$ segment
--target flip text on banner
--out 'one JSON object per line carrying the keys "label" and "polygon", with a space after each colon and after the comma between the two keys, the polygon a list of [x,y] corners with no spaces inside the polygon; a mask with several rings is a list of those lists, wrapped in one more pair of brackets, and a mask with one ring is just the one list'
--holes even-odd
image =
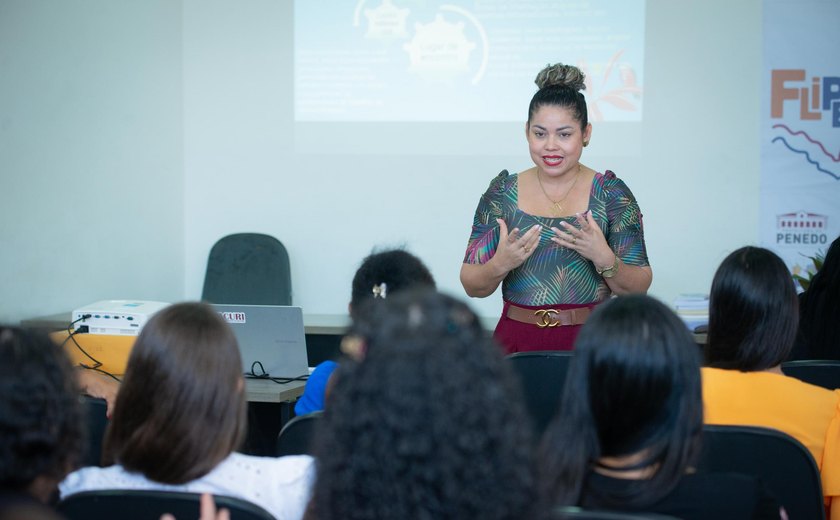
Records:
{"label": "flip text on banner", "polygon": [[840,45],[840,3],[836,0],[764,0],[762,99],[761,115],[760,242],[781,256],[795,274],[814,269],[810,257],[825,252],[830,244],[840,233],[840,61],[836,58]]}

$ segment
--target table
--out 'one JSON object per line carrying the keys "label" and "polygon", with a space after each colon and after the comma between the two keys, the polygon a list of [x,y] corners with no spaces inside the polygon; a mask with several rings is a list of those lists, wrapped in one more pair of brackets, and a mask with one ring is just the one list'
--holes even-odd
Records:
{"label": "table", "polygon": [[[306,314],[303,316],[308,358],[308,366],[313,367],[328,359],[336,359],[340,352],[339,347],[340,341],[350,324],[350,319],[348,315],[340,315]],[[54,331],[65,330],[70,322],[72,312],[63,312],[50,315],[31,318],[21,321],[21,327],[39,329],[47,331]]]}
{"label": "table", "polygon": [[[287,383],[278,383],[272,380],[245,378],[245,396],[248,403],[248,430],[242,451],[253,455],[274,456],[277,436],[282,428],[294,415],[293,410],[294,404],[303,393],[306,381],[291,381]],[[100,361],[104,370],[112,371],[119,377],[124,370],[126,361],[136,338],[135,336],[101,336],[84,334],[75,337],[76,342]],[[97,408],[88,424],[93,436],[87,463],[97,463],[101,449],[101,437],[105,429],[104,403],[96,404],[94,399],[88,401]],[[74,364],[90,362],[74,344],[64,342],[65,349]],[[60,343],[68,335],[62,324],[62,329],[51,333],[54,339]],[[35,322],[35,326],[47,329],[54,327],[41,325],[44,322]]]}
{"label": "table", "polygon": [[[303,315],[305,333],[310,334],[333,335],[343,335],[350,324],[350,319],[348,315],[341,315],[305,314]],[[20,326],[26,328],[34,328],[52,331],[63,330],[67,328],[72,316],[72,312],[62,312],[54,314],[26,319],[21,321]]]}
{"label": "table", "polygon": [[246,400],[249,402],[270,403],[294,403],[302,394],[307,381],[294,381],[282,384],[268,380],[254,379],[246,378],[245,383]]}
{"label": "table", "polygon": [[254,379],[246,378],[245,383],[246,398],[248,402],[248,430],[246,439],[240,451],[249,454],[263,456],[275,456],[277,438],[283,426],[294,416],[293,409],[294,404],[303,392],[305,385],[305,381],[293,381],[282,385],[270,380]]}

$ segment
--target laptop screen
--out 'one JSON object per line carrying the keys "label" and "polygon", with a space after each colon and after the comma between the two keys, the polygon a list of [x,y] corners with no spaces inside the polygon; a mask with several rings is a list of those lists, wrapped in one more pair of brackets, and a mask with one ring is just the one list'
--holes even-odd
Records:
{"label": "laptop screen", "polygon": [[232,328],[238,343],[243,364],[243,373],[259,375],[266,374],[271,377],[294,378],[309,374],[302,310],[300,307],[286,306],[214,304],[213,308],[219,312]]}

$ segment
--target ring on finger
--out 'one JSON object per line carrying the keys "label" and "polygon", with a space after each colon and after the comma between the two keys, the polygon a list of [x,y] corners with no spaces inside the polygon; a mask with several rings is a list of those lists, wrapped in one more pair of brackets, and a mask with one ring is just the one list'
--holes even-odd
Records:
{"label": "ring on finger", "polygon": [[576,237],[573,236],[571,242],[572,240],[572,244],[575,245],[576,243]]}
{"label": "ring on finger", "polygon": [[525,253],[529,253],[530,252],[530,248],[526,246],[525,248],[524,246],[524,251]]}

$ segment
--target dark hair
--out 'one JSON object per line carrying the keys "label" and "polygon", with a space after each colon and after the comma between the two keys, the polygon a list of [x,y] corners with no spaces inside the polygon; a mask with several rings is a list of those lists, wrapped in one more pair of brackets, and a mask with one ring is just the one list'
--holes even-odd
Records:
{"label": "dark hair", "polygon": [[84,426],[74,371],[64,352],[44,334],[12,327],[0,327],[0,450],[0,489],[26,492],[38,476],[54,479],[56,484],[75,467],[83,451]]}
{"label": "dark hair", "polygon": [[246,409],[241,361],[236,340],[229,326],[215,310],[203,303],[182,303],[167,307],[153,316],[141,331],[129,357],[125,377],[117,397],[113,417],[106,434],[104,448],[106,461],[122,464],[127,470],[140,472],[153,481],[171,484],[185,483],[205,475],[240,445],[246,431]]}
{"label": "dark hair", "polygon": [[775,254],[767,249],[749,246],[736,250],[724,259],[714,276],[711,289],[709,307],[709,324],[706,352],[706,363],[712,367],[745,371],[760,371],[776,366],[787,358],[793,345],[798,323],[797,297],[792,277],[783,261]]}
{"label": "dark hair", "polygon": [[372,253],[364,259],[355,274],[352,283],[351,314],[355,317],[365,304],[374,299],[374,287],[385,283],[387,287],[387,293],[392,295],[399,291],[420,286],[435,288],[435,282],[430,272],[420,259],[404,250],[396,249]]}
{"label": "dark hair", "polygon": [[328,519],[418,518],[453,519],[518,519],[533,502],[531,438],[517,388],[500,351],[465,304],[430,290],[404,292],[383,302],[376,313],[370,313],[355,323],[353,333],[369,344],[368,354],[362,362],[342,362],[333,398],[324,415],[324,423],[316,442],[317,478],[307,518]]}
{"label": "dark hair", "polygon": [[822,267],[813,277],[807,290],[800,296],[799,307],[800,317],[797,343],[802,349],[801,357],[812,359],[840,359],[840,322],[837,317],[840,317],[840,237],[834,240],[826,253]]}
{"label": "dark hair", "polygon": [[602,495],[603,502],[587,507],[646,507],[670,493],[699,454],[703,418],[698,349],[683,322],[663,304],[648,296],[633,295],[618,297],[600,305],[587,321],[576,341],[576,354],[570,366],[559,411],[547,430],[541,446],[540,495],[547,505],[579,505],[588,473],[601,456],[614,457],[646,452],[645,464],[659,466],[651,479],[638,480],[631,493],[618,496]]}
{"label": "dark hair", "polygon": [[585,130],[588,124],[588,115],[586,102],[582,92],[585,88],[585,76],[581,70],[574,66],[559,63],[548,65],[538,73],[535,82],[539,89],[534,95],[529,105],[528,116],[529,123],[540,107],[547,106],[555,106],[568,109],[575,120],[580,122],[581,129]]}

